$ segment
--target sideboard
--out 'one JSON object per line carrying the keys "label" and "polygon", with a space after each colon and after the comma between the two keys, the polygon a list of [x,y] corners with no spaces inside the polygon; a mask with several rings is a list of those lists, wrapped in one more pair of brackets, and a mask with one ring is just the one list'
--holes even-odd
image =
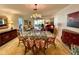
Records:
{"label": "sideboard", "polygon": [[0,46],[4,45],[4,44],[13,39],[17,37],[17,31],[18,30],[15,29],[11,30],[0,33]]}
{"label": "sideboard", "polygon": [[69,30],[65,29],[63,29],[62,31],[62,35],[61,39],[62,37],[62,42],[69,46],[70,48],[71,44],[76,45],[78,45],[79,47],[79,33]]}

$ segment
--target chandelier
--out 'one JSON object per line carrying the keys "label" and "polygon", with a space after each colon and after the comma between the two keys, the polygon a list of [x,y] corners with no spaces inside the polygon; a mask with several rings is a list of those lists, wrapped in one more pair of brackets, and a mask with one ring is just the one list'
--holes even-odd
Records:
{"label": "chandelier", "polygon": [[37,4],[33,5],[35,6],[34,10],[33,8],[34,12],[31,16],[32,19],[37,19],[42,18],[42,15],[38,13],[37,14],[38,7],[37,9]]}

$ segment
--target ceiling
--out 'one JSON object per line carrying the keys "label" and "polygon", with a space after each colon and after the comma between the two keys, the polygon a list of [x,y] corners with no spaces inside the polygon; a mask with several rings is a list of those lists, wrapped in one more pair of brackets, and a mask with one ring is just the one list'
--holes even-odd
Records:
{"label": "ceiling", "polygon": [[[25,15],[29,17],[31,15],[33,15],[31,14],[35,12],[33,10],[35,6],[34,4],[0,4],[0,11],[2,11],[8,13],[21,15]],[[38,9],[38,13],[42,14],[44,17],[54,17],[52,16],[56,13],[60,10],[66,7],[67,6],[69,5],[67,4],[37,4]]]}

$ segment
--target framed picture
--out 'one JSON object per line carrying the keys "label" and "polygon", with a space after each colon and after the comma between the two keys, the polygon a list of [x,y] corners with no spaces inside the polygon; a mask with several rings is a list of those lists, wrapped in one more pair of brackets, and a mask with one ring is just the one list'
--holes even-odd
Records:
{"label": "framed picture", "polygon": [[67,25],[67,26],[72,27],[79,28],[79,11],[76,12],[68,14]]}
{"label": "framed picture", "polygon": [[29,25],[29,20],[24,20],[24,25]]}

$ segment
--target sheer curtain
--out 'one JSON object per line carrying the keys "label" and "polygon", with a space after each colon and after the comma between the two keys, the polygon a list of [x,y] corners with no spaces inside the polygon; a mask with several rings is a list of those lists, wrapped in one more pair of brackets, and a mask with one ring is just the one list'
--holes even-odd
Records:
{"label": "sheer curtain", "polygon": [[23,31],[23,18],[20,16],[19,15],[18,22],[19,31],[22,35]]}

